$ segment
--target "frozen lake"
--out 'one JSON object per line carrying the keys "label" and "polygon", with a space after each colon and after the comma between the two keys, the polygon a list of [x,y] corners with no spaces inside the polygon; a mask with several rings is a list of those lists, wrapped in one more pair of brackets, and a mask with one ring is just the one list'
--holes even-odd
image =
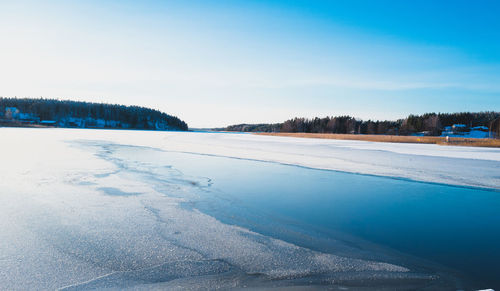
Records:
{"label": "frozen lake", "polygon": [[366,142],[312,140],[233,134],[54,129],[22,129],[0,128],[2,146],[0,176],[2,188],[0,200],[0,290],[53,289],[80,290],[98,288],[125,289],[183,289],[304,286],[315,288],[371,286],[381,288],[416,289],[500,288],[497,263],[500,258],[500,192],[500,151],[496,149],[370,143]]}

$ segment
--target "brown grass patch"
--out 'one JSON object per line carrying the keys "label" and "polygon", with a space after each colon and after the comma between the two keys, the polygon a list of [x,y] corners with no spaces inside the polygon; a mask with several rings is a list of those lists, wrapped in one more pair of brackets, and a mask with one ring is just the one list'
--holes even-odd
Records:
{"label": "brown grass patch", "polygon": [[332,139],[351,140],[356,140],[378,142],[412,143],[414,143],[448,145],[466,146],[489,147],[500,147],[500,139],[466,138],[450,137],[448,143],[445,137],[423,136],[406,136],[384,135],[372,135],[350,134],[339,134],[317,133],[254,133],[258,135],[279,136],[289,137],[312,138]]}

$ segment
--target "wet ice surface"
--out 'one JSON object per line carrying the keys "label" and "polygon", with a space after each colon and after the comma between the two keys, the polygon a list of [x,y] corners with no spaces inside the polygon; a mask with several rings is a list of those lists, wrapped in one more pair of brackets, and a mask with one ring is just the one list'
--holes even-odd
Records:
{"label": "wet ice surface", "polygon": [[[294,285],[329,286],[397,286],[410,289],[424,286],[449,287],[455,280],[430,268],[414,267],[412,260],[389,251],[375,255],[372,250],[382,251],[374,246],[356,250],[339,240],[334,242],[337,248],[328,252],[315,250],[285,241],[278,235],[260,234],[243,227],[222,222],[195,207],[201,195],[212,195],[210,174],[192,176],[179,170],[173,164],[160,164],[151,159],[141,159],[141,155],[164,154],[170,138],[180,137],[171,147],[181,147],[183,133],[136,132],[132,131],[6,129],[0,128],[2,143],[0,177],[1,186],[0,207],[0,289],[15,290],[40,289],[78,290],[112,288],[150,289],[154,288],[185,289],[241,288],[248,286],[263,288]],[[498,166],[498,161],[485,160],[481,167]],[[202,146],[205,138],[210,142],[210,136],[199,136],[197,147]],[[186,155],[188,162],[196,163],[196,156]],[[214,149],[209,142],[205,154]],[[187,140],[184,150],[191,151]]]}

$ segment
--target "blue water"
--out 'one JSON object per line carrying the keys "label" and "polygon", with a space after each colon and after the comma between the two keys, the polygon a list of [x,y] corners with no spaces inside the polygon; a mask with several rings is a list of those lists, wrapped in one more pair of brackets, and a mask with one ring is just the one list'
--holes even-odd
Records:
{"label": "blue water", "polygon": [[[407,266],[412,270],[429,271],[439,274],[449,274],[460,281],[453,286],[468,289],[493,288],[500,289],[500,192],[494,191],[426,183],[397,179],[322,170],[272,163],[193,154],[165,152],[135,148],[123,154],[128,158],[134,156],[138,161],[178,170],[184,177],[210,181],[207,185],[200,187],[199,198],[185,207],[193,207],[211,215],[226,223],[234,224],[302,246],[322,251],[368,259],[382,260]],[[342,244],[334,243],[340,240]]]}
{"label": "blue water", "polygon": [[[263,162],[197,155],[169,154],[169,161],[186,175],[209,177],[213,184],[196,207],[226,222],[243,225],[257,231],[273,235],[271,224],[296,230],[299,226],[306,230],[314,229],[326,236],[340,233],[359,238],[424,260],[446,268],[464,281],[465,287],[480,288],[500,288],[500,192],[493,191],[418,182],[388,178],[321,170]],[[328,251],[328,245],[315,245],[306,239],[292,241],[309,247]],[[280,232],[274,228],[274,236],[280,236]],[[282,232],[285,239],[294,240]]]}

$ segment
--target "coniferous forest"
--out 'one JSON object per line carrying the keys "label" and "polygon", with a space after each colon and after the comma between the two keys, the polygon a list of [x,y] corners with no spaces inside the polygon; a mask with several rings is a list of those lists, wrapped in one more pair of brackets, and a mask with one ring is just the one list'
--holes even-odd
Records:
{"label": "coniferous forest", "polygon": [[188,130],[187,124],[178,118],[154,109],[137,106],[126,106],[122,105],[51,99],[13,98],[4,98],[0,97],[0,126],[43,126],[66,127],[95,128],[113,128],[134,129],[157,130]]}
{"label": "coniferous forest", "polygon": [[[111,128],[161,130],[188,130],[188,124],[176,117],[157,110],[138,106],[127,106],[123,105],[52,99],[18,98],[6,98],[0,97],[0,126],[43,126],[93,128]],[[500,137],[500,112],[489,111],[485,112],[429,113],[418,115],[410,115],[406,118],[393,121],[363,120],[348,116],[344,116],[317,118],[293,118],[281,123],[265,124],[243,124],[233,125],[217,130],[251,132],[287,132],[357,134],[412,135],[422,133],[426,135],[438,136],[454,125],[462,125],[467,128],[479,127],[483,130],[492,132],[496,137]]]}
{"label": "coniferous forest", "polygon": [[228,131],[259,132],[290,132],[319,133],[360,134],[410,135],[420,133],[433,136],[441,135],[446,128],[456,125],[462,125],[466,128],[473,128],[478,127],[486,131],[491,131],[499,137],[500,112],[492,112],[479,112],[473,113],[469,112],[453,113],[428,113],[421,115],[410,115],[406,118],[393,121],[384,121],[362,120],[347,116],[330,117],[320,118],[293,118],[282,123],[266,124],[244,124],[232,125],[222,129]]}

